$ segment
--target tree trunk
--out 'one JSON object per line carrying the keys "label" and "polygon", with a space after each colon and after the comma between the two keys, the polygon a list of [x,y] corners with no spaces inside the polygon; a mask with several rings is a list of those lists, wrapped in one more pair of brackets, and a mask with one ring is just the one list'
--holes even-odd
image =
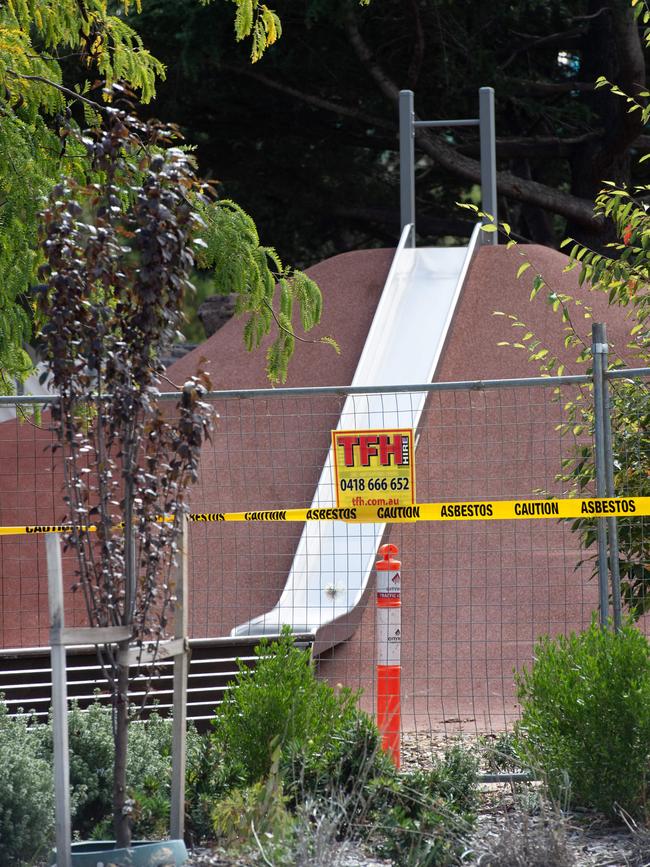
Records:
{"label": "tree trunk", "polygon": [[[128,661],[125,665],[120,662],[121,658],[127,659],[130,641],[120,642],[116,660],[116,689],[114,695],[114,743],[115,747],[113,797],[113,821],[116,844],[117,848],[129,848],[131,841],[131,812],[127,803],[127,786],[126,775],[128,744],[128,725],[129,707],[128,698],[129,672]],[[134,608],[136,603],[136,545],[133,515],[134,462],[133,455],[133,435],[130,429],[129,434],[125,436],[124,462],[125,490],[123,504],[125,519],[124,563],[125,567],[123,620],[125,624],[132,625]]]}
{"label": "tree trunk", "polygon": [[[114,740],[115,749],[114,762],[113,807],[113,820],[116,848],[128,848],[131,843],[131,819],[127,801],[127,787],[126,778],[128,735],[128,687],[129,671],[127,665],[117,664],[117,687],[114,699],[115,703]],[[128,652],[129,641],[120,643],[120,651]]]}

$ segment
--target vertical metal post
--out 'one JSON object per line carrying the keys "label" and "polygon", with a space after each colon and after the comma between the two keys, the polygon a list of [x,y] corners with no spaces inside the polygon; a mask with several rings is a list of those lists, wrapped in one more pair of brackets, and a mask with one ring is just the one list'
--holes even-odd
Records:
{"label": "vertical metal post", "polygon": [[399,553],[396,545],[388,543],[383,545],[378,549],[383,559],[376,563],[377,577],[376,640],[377,708],[377,726],[382,737],[382,747],[392,758],[397,768],[400,768],[401,711],[401,562],[392,558]]}
{"label": "vertical metal post", "polygon": [[[490,87],[481,87],[479,92],[480,148],[482,210],[492,216],[496,225],[498,221],[496,169],[495,120],[494,89]],[[498,245],[498,232],[487,233],[483,232],[483,243]],[[484,223],[491,222],[484,219]]]}
{"label": "vertical metal post", "polygon": [[50,622],[50,635],[52,678],[52,713],[53,735],[55,804],[57,867],[71,867],[71,833],[67,699],[66,662],[66,648],[63,643],[64,611],[60,540],[57,534],[49,532],[46,536],[46,545],[48,576],[48,598]]}
{"label": "vertical metal post", "polygon": [[175,638],[184,640],[184,649],[174,657],[173,698],[172,765],[171,804],[170,817],[170,831],[173,839],[184,839],[185,782],[186,768],[187,686],[189,663],[189,652],[187,646],[188,612],[188,527],[187,516],[183,515],[178,547],[178,565],[176,583],[175,628]]}
{"label": "vertical metal post", "polygon": [[[602,385],[603,424],[606,496],[612,497],[616,496],[614,485],[613,452],[613,446],[611,422],[610,383],[605,376],[608,366],[608,349],[606,327],[603,323],[601,335],[601,368],[603,373]],[[622,607],[619,562],[618,536],[617,519],[615,515],[607,516],[607,523],[613,615],[614,627],[616,631],[620,631],[622,626]]]}
{"label": "vertical metal post", "polygon": [[[603,325],[595,322],[592,326],[593,385],[594,415],[595,419],[594,430],[595,461],[596,467],[596,491],[598,498],[607,496],[605,453],[604,413],[603,396],[603,353],[605,349],[604,330]],[[608,617],[608,579],[607,556],[607,522],[605,517],[597,519],[598,565],[600,617],[601,626],[605,627]]]}
{"label": "vertical metal post", "polygon": [[410,240],[410,246],[415,247],[415,167],[414,144],[414,93],[410,90],[401,90],[399,96],[399,130],[400,152],[400,206],[401,232],[410,223],[413,227]]}

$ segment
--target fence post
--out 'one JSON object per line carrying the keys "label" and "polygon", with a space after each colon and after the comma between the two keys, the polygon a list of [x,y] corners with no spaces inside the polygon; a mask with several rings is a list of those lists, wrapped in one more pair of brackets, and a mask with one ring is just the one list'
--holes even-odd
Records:
{"label": "fence post", "polygon": [[[498,224],[498,215],[496,169],[495,118],[494,91],[493,87],[480,87],[479,93],[480,149],[482,210],[494,217],[494,225]],[[497,245],[498,241],[498,232],[483,233],[483,243]],[[484,223],[491,222],[484,219]]]}
{"label": "fence post", "polygon": [[183,514],[177,554],[179,559],[176,574],[175,638],[183,640],[184,645],[183,650],[174,656],[173,691],[172,750],[172,774],[170,824],[170,831],[173,839],[183,839],[184,833],[187,707],[187,683],[189,664],[189,650],[187,644],[188,614],[188,516]]}
{"label": "fence post", "polygon": [[[607,350],[603,324],[592,323],[592,335],[594,423],[594,437],[596,480],[596,497],[607,497],[605,448],[605,433],[603,393],[603,355]],[[597,518],[598,566],[600,621],[601,626],[606,626],[608,615],[607,521],[605,517]]]}
{"label": "fence post", "polygon": [[400,154],[400,209],[401,231],[411,223],[412,227],[409,246],[415,247],[415,168],[414,145],[414,95],[412,90],[401,90],[399,96],[399,132]]}
{"label": "fence post", "polygon": [[382,745],[384,750],[391,755],[396,767],[400,768],[401,699],[401,582],[400,574],[401,562],[392,558],[398,553],[398,547],[392,544],[384,544],[378,549],[383,559],[376,563],[377,575],[376,641],[377,655],[377,725],[382,737]]}
{"label": "fence post", "polygon": [[57,867],[72,867],[71,846],[70,790],[69,771],[67,697],[66,664],[66,648],[63,642],[64,610],[61,555],[60,541],[57,533],[47,533],[46,538],[46,546],[48,577],[48,599],[50,622],[50,636],[52,679],[52,712],[54,767],[56,861]]}
{"label": "fence post", "polygon": [[[606,496],[611,497],[616,496],[614,481],[614,464],[611,419],[610,384],[606,376],[608,365],[608,348],[606,330],[606,325],[602,324],[601,341],[602,345],[601,354],[603,421],[605,472]],[[617,519],[615,515],[607,516],[607,525],[609,548],[609,559],[612,597],[613,620],[615,630],[620,632],[622,625],[622,614]]]}

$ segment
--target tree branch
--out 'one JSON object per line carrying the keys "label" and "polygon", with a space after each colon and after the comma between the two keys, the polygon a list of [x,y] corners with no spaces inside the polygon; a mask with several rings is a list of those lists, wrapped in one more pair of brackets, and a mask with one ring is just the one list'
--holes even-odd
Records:
{"label": "tree branch", "polygon": [[525,79],[511,78],[509,81],[513,83],[525,92],[533,92],[551,95],[569,93],[576,91],[581,92],[590,92],[594,90],[595,86],[593,82],[583,82],[571,80],[560,82],[553,82],[529,80]]}
{"label": "tree branch", "polygon": [[598,17],[602,14],[609,11],[609,6],[603,6],[591,14],[572,16],[567,20],[571,22],[579,21],[592,20]]}
{"label": "tree branch", "polygon": [[219,67],[233,73],[246,76],[270,88],[293,97],[313,107],[322,109],[344,117],[348,117],[363,123],[395,132],[395,125],[375,116],[366,113],[299,90],[291,86],[283,84],[265,75],[248,68],[219,62]]}
{"label": "tree branch", "polygon": [[[588,142],[599,139],[603,133],[599,131],[594,131],[578,136],[563,138],[557,136],[519,137],[496,138],[497,156],[503,158],[527,158],[532,160],[553,158],[566,158],[570,157],[574,149]],[[478,141],[457,146],[458,152],[469,156],[478,156],[480,150]]]}
{"label": "tree branch", "polygon": [[[538,182],[523,179],[509,172],[497,172],[497,185],[500,194],[540,207],[563,216],[593,231],[600,227],[601,221],[594,216],[592,203],[549,187]],[[480,163],[461,154],[448,145],[439,137],[433,135],[424,129],[417,129],[416,138],[423,151],[436,161],[438,165],[474,183],[480,182]],[[360,34],[353,11],[349,8],[346,15],[346,30],[348,38],[360,61],[377,84],[382,93],[392,102],[398,102],[399,89],[377,62]]]}
{"label": "tree branch", "polygon": [[[622,91],[637,99],[643,105],[646,100],[639,97],[639,93],[645,89],[646,71],[645,60],[637,23],[631,8],[626,4],[625,8],[612,4],[612,24],[619,67],[615,82]],[[603,153],[605,159],[622,154],[640,134],[644,125],[641,111],[629,112],[627,104],[620,98],[617,123],[609,126]]]}
{"label": "tree branch", "polygon": [[41,82],[54,88],[70,98],[77,100],[86,104],[101,112],[109,111],[109,108],[100,104],[95,101],[83,96],[68,88],[51,80],[39,75],[34,75],[19,73],[10,68],[6,68],[6,72],[13,77],[18,79]]}
{"label": "tree branch", "polygon": [[516,48],[504,63],[500,65],[500,69],[504,69],[510,65],[519,55],[539,46],[546,44],[561,43],[566,46],[571,40],[577,40],[584,32],[584,28],[577,27],[571,30],[564,31],[546,35],[541,37],[534,37],[529,34],[520,33],[512,30],[513,35],[523,39],[529,39],[530,41]]}

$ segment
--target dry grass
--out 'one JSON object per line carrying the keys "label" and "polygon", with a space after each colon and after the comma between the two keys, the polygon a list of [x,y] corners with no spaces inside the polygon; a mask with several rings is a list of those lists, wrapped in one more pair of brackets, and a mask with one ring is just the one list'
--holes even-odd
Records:
{"label": "dry grass", "polygon": [[504,824],[501,828],[482,839],[477,848],[475,863],[481,867],[573,867],[578,863],[569,842],[566,821],[561,812],[542,800],[539,811],[533,814],[521,809],[506,815]]}

